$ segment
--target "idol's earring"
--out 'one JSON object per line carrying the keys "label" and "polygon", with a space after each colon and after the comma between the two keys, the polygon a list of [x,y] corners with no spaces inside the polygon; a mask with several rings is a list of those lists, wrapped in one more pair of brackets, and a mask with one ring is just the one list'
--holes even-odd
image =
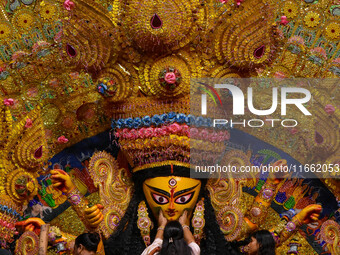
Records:
{"label": "idol's earring", "polygon": [[138,206],[138,218],[137,223],[139,230],[140,228],[141,235],[146,246],[146,247],[150,245],[150,231],[152,224],[151,220],[148,213],[147,207],[144,200],[140,202]]}
{"label": "idol's earring", "polygon": [[194,235],[195,241],[199,246],[200,244],[200,242],[203,237],[203,229],[205,225],[204,212],[205,208],[204,207],[204,198],[202,198],[196,205],[192,220],[192,225],[194,229]]}

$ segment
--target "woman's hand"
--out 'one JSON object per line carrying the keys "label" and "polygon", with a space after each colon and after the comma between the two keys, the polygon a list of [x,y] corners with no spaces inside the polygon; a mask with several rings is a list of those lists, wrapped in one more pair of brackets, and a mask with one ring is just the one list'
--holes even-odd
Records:
{"label": "woman's hand", "polygon": [[156,248],[152,250],[149,254],[149,255],[153,255],[161,250],[161,248],[160,247],[156,247]]}
{"label": "woman's hand", "polygon": [[166,223],[167,225],[167,220],[164,216],[162,210],[159,211],[158,226],[161,227],[165,227]]}
{"label": "woman's hand", "polygon": [[68,193],[74,189],[75,187],[69,175],[64,171],[59,169],[56,169],[49,172],[53,175],[51,175],[51,179],[52,181],[53,187],[65,193]]}
{"label": "woman's hand", "polygon": [[180,217],[179,220],[178,220],[181,225],[189,225],[188,213],[186,209]]}
{"label": "woman's hand", "polygon": [[196,241],[195,240],[195,239],[191,231],[190,232],[189,223],[188,212],[189,211],[185,210],[178,220],[181,225],[182,225],[184,236],[184,240],[185,240],[187,244],[189,244]]}

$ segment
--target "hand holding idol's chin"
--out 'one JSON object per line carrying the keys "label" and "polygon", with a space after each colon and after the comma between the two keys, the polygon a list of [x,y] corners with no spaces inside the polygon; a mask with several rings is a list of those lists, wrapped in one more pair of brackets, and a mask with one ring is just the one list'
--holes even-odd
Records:
{"label": "hand holding idol's chin", "polygon": [[178,220],[181,225],[189,225],[189,218],[188,216],[189,214],[187,210],[184,210],[182,214]]}
{"label": "hand holding idol's chin", "polygon": [[158,222],[158,226],[161,227],[165,227],[166,223],[167,225],[167,220],[164,215],[162,210],[160,210],[159,213]]}

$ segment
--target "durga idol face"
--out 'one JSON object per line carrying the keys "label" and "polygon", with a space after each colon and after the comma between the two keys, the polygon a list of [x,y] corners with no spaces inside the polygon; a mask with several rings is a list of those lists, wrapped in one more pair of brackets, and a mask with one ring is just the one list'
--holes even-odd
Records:
{"label": "durga idol face", "polygon": [[172,221],[177,220],[182,214],[186,210],[191,214],[196,204],[201,187],[201,181],[194,179],[184,177],[170,176],[165,177],[158,177],[147,179],[143,184],[143,189],[147,202],[153,213],[158,220],[159,211],[162,210],[164,215],[168,221]]}

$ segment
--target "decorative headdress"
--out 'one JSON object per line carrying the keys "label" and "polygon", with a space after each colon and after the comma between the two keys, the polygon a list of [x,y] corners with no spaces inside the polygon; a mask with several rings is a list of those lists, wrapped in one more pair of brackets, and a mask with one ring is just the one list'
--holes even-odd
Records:
{"label": "decorative headdress", "polygon": [[33,110],[22,120],[14,124],[9,110],[5,107],[1,107],[0,112],[1,116],[0,129],[0,146],[1,150],[0,161],[0,225],[7,231],[1,231],[0,238],[6,242],[12,242],[14,233],[16,232],[15,223],[20,219],[23,212],[23,205],[27,204],[32,197],[37,193],[38,187],[37,179],[39,170],[41,169],[48,158],[48,150],[45,137],[43,123],[40,117],[40,109]]}

